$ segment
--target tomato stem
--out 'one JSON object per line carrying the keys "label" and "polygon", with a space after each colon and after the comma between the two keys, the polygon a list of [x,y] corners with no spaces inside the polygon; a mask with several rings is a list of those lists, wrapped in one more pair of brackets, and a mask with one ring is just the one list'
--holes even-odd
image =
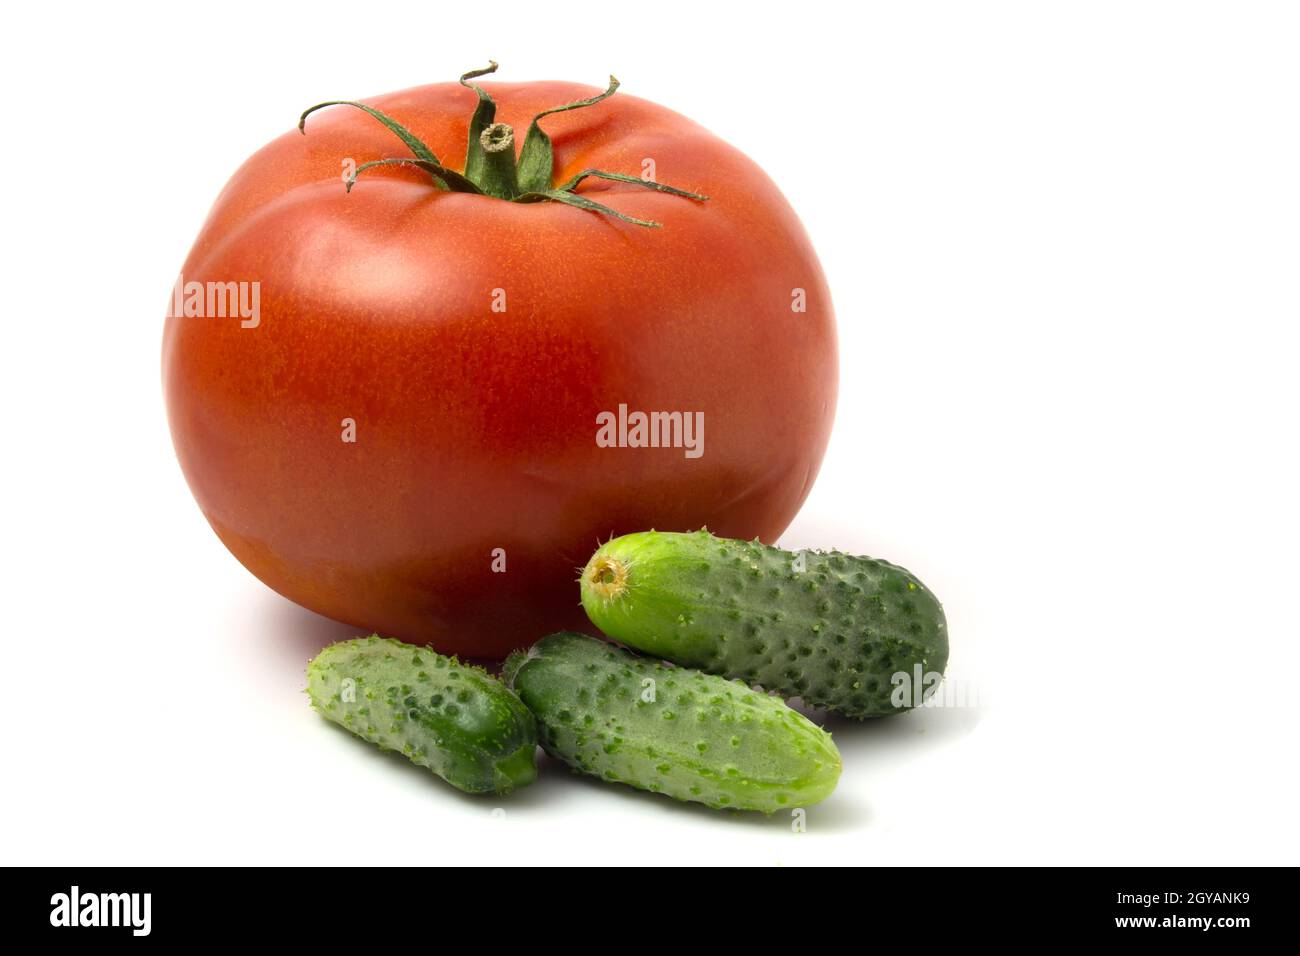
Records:
{"label": "tomato stem", "polygon": [[588,177],[635,185],[697,201],[707,201],[707,196],[626,174],[588,168],[561,185],[555,187],[553,144],[538,122],[551,114],[592,106],[615,94],[620,82],[611,75],[607,89],[598,95],[539,112],[532,120],[516,160],[514,130],[509,125],[495,122],[496,103],[488,92],[470,80],[496,72],[498,64],[492,60],[487,67],[463,73],[458,82],[477,93],[478,102],[469,124],[464,173],[446,167],[431,149],[401,123],[372,107],[356,101],[326,101],[310,108],[302,113],[297,127],[305,135],[306,118],[312,113],[327,106],[346,105],[362,110],[382,123],[410,149],[415,158],[398,157],[375,160],[360,164],[345,184],[349,193],[361,172],[376,166],[411,165],[428,173],[437,189],[480,194],[499,199],[524,203],[554,201],[642,226],[657,227],[659,223],[629,216],[577,193],[576,188]]}
{"label": "tomato stem", "polygon": [[514,148],[514,132],[512,127],[503,123],[493,123],[482,131],[480,138],[484,161],[477,183],[485,194],[503,199],[515,199],[519,193]]}

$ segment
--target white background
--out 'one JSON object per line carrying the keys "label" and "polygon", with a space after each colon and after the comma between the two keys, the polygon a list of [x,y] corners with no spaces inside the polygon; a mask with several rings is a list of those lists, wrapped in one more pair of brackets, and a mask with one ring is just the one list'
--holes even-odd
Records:
{"label": "white background", "polygon": [[[867,863],[1297,863],[1295,677],[1297,657],[1297,321],[1300,317],[1300,19],[1286,3],[636,3],[567,8],[501,2],[455,6],[427,4],[20,5],[7,11],[3,39],[3,336],[4,786],[0,788],[0,852],[5,863]],[[952,636],[951,680],[979,689],[980,708],[924,712],[864,726],[832,725],[846,764],[839,788],[794,835],[787,819],[729,816],[579,779],[548,762],[537,785],[510,798],[473,799],[326,726],[301,694],[303,665],[320,645],[353,632],[295,607],[256,582],[219,544],[192,501],[172,454],[161,401],[159,351],[167,292],[216,192],[244,158],[322,98],[366,96],[453,77],[493,57],[504,80],[621,78],[625,90],[688,114],[749,154],[780,184],[812,235],[836,298],[844,375],[836,431],[816,489],[782,542],[874,553],[912,568],[945,600]],[[817,148],[829,136],[846,163],[829,176]]]}

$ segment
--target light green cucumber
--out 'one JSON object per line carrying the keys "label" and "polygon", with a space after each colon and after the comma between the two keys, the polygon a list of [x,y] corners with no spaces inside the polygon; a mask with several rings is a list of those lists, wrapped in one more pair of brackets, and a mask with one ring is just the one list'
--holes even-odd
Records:
{"label": "light green cucumber", "polygon": [[581,600],[590,620],[606,635],[630,647],[687,666],[757,684],[766,689],[856,718],[898,714],[923,702],[923,692],[936,686],[949,658],[946,621],[938,598],[908,571],[884,561],[834,552],[789,552],[759,543],[716,538],[703,530],[695,533],[641,532],[614,538],[596,551],[581,575]]}
{"label": "light green cucumber", "polygon": [[429,649],[373,636],[336,643],[322,650],[307,667],[308,691],[313,707],[324,716],[383,749],[398,751],[416,764],[429,769],[455,787],[469,793],[504,793],[530,783],[536,778],[536,721],[520,700],[506,686],[482,670],[438,654]]}
{"label": "light green cucumber", "polygon": [[840,775],[841,759],[830,735],[774,697],[754,691],[742,683],[638,657],[595,638],[564,632],[545,637],[526,652],[515,652],[506,661],[503,676],[537,718],[542,745],[548,753],[577,770],[610,781],[722,809],[756,810],[766,813],[809,805],[830,795]]}

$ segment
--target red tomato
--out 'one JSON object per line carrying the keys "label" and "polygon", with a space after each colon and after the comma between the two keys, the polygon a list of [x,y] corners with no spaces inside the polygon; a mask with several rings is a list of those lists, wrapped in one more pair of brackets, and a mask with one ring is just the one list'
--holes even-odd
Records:
{"label": "red tomato", "polygon": [[[663,224],[652,229],[554,201],[526,203],[443,189],[421,168],[389,166],[367,170],[347,192],[344,164],[412,154],[392,132],[362,110],[336,105],[255,153],[225,186],[183,267],[183,283],[240,283],[257,315],[221,317],[208,296],[204,315],[168,315],[163,342],[163,374],[170,425],[180,464],[200,507],[222,541],[249,570],[284,596],[331,618],[461,655],[492,658],[582,620],[574,576],[601,539],[630,531],[710,529],[720,535],[773,541],[792,519],[814,481],[832,425],[837,383],[836,343],[830,295],[808,237],[776,186],[747,158],[682,115],[621,93],[596,105],[541,120],[554,143],[554,184],[592,167],[640,177],[650,162],[659,181],[709,196],[701,201],[593,177],[575,191],[622,214]],[[425,142],[448,166],[463,169],[474,91],[446,82],[367,100]],[[683,447],[602,447],[597,431],[622,405],[632,412],[703,413],[702,455]],[[539,111],[594,94],[590,86],[540,82],[485,86],[498,103],[496,119],[522,132]]]}

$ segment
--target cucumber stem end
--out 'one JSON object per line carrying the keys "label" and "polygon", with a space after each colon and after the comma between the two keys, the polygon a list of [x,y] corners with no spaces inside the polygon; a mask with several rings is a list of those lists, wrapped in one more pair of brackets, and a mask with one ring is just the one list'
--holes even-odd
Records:
{"label": "cucumber stem end", "polygon": [[624,594],[628,587],[629,566],[626,562],[610,555],[596,555],[585,569],[585,584],[592,593],[607,600],[613,600]]}

